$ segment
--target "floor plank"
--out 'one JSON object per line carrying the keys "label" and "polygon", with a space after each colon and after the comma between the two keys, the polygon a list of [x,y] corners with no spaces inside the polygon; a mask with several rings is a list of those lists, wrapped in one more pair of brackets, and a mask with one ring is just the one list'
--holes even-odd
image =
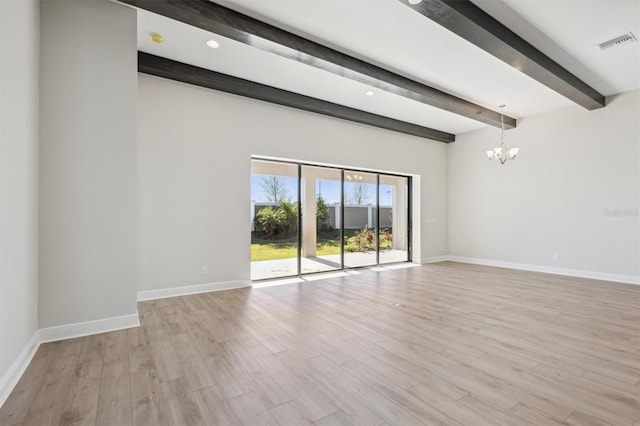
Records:
{"label": "floor plank", "polygon": [[201,411],[201,407],[198,403],[197,399],[190,388],[187,380],[183,378],[163,382],[161,386],[167,415],[169,424],[174,425],[192,425],[196,426],[203,425],[207,425],[206,420]]}
{"label": "floor plank", "polygon": [[[70,386],[76,374],[78,354],[72,354],[58,357],[58,355],[67,351],[65,349],[50,353],[53,358],[46,373],[42,383],[30,407],[23,424],[44,425],[55,425],[61,423],[65,402],[70,389]],[[58,347],[63,348],[63,344]]]}
{"label": "floor plank", "polygon": [[258,396],[254,392],[249,392],[230,399],[229,403],[243,425],[253,425],[274,426],[278,426],[278,423],[266,407],[262,403]]}
{"label": "floor plank", "polygon": [[139,425],[160,426],[169,425],[165,409],[166,405],[162,391],[160,380],[154,368],[133,371],[130,365],[131,377],[131,391],[132,421],[134,425]]}
{"label": "floor plank", "polygon": [[71,383],[69,394],[63,413],[61,423],[67,425],[93,425],[96,421],[98,402],[98,397],[100,390],[100,383],[103,365],[103,360],[94,360],[79,364],[76,368],[76,373]]}
{"label": "floor plank", "polygon": [[130,375],[128,362],[122,362],[103,366],[97,406],[97,412],[96,425],[120,425],[124,426],[132,424],[131,409]]}

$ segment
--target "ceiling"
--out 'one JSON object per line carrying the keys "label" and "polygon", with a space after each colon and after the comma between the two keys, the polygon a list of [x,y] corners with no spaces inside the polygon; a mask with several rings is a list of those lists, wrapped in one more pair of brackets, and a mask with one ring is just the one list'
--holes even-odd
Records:
{"label": "ceiling", "polygon": [[[218,4],[384,69],[494,111],[506,103],[505,114],[517,119],[568,106],[574,102],[419,13],[410,6],[396,0],[215,0]],[[484,127],[488,124],[376,87],[173,20],[138,8],[138,50],[147,53],[383,116],[453,134],[459,134]],[[473,0],[474,4],[601,94],[607,96],[640,88],[640,42],[631,43],[602,51],[597,44],[631,31],[640,38],[640,0]],[[151,41],[150,33],[160,33],[165,41],[161,44]],[[220,48],[211,49],[204,43],[210,39],[218,40]],[[365,96],[370,90],[374,96]]]}

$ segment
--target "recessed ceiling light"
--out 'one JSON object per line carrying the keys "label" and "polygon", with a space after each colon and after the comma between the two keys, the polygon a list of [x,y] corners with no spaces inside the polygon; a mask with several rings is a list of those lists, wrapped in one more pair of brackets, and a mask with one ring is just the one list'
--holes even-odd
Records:
{"label": "recessed ceiling light", "polygon": [[408,0],[409,3],[413,5],[419,4],[422,0]]}
{"label": "recessed ceiling light", "polygon": [[206,44],[211,48],[217,48],[221,45],[216,41],[217,40],[211,39],[206,42]]}
{"label": "recessed ceiling light", "polygon": [[368,91],[364,94],[367,96],[373,96],[374,94],[374,92],[372,91]]}
{"label": "recessed ceiling light", "polygon": [[153,42],[160,44],[164,42],[164,39],[162,35],[157,33],[150,33],[150,36]]}

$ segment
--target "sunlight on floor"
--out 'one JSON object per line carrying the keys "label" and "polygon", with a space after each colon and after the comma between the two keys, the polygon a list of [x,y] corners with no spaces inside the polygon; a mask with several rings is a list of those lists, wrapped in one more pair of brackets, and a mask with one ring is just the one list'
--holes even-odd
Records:
{"label": "sunlight on floor", "polygon": [[357,275],[361,274],[365,271],[386,272],[386,271],[416,267],[421,265],[413,263],[406,262],[408,263],[402,263],[356,269],[333,272],[311,274],[299,277],[293,277],[278,279],[261,281],[257,281],[252,284],[252,288],[256,289],[275,286],[322,280],[327,279]]}

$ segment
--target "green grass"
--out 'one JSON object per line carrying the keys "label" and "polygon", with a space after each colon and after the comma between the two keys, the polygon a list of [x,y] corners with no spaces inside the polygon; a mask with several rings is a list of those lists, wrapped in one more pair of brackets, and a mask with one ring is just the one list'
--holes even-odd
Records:
{"label": "green grass", "polygon": [[[257,238],[252,235],[251,248],[251,261],[270,260],[293,258],[297,257],[297,237],[293,237],[288,239],[278,240],[264,240]],[[340,241],[339,236],[335,237],[319,237],[317,244],[317,255],[340,254]]]}
{"label": "green grass", "polygon": [[297,257],[297,239],[291,242],[288,240],[268,242],[252,242],[251,247],[251,261],[273,260],[278,259],[293,258]]}
{"label": "green grass", "polygon": [[[251,261],[271,260],[293,258],[297,258],[297,236],[286,239],[275,240],[263,239],[252,234],[251,241]],[[317,256],[336,254],[340,254],[340,243],[339,232],[332,235],[319,235],[317,243]],[[345,237],[350,238],[355,235],[356,230],[345,230]],[[391,247],[390,243],[382,243],[381,248]]]}

